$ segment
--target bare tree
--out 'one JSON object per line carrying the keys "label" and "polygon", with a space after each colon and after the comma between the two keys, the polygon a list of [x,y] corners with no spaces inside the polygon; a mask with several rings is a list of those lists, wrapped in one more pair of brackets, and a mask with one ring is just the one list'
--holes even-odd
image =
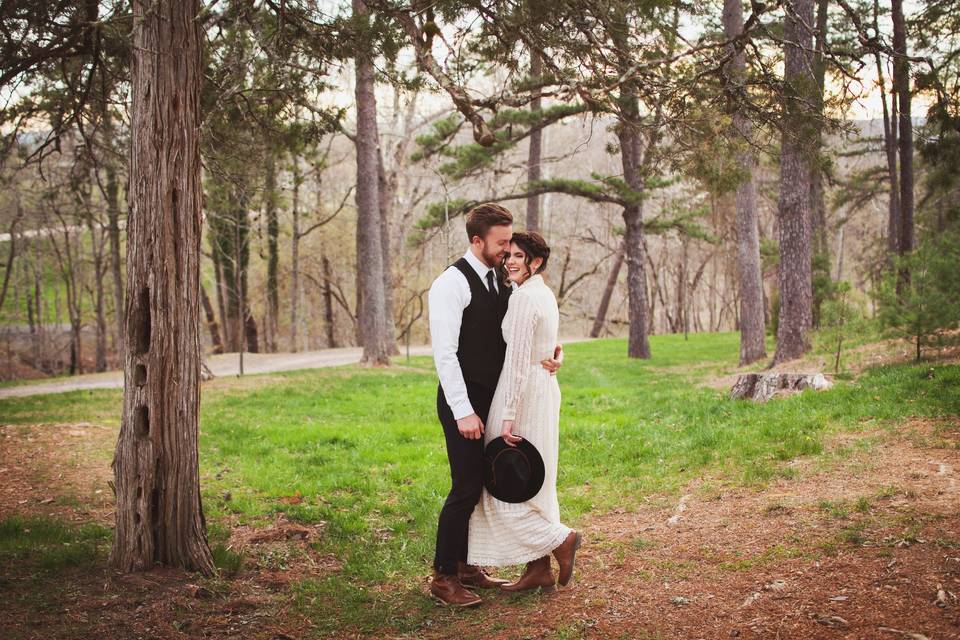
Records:
{"label": "bare tree", "polygon": [[[52,233],[48,236],[49,244],[55,256],[57,266],[63,281],[70,327],[70,355],[69,374],[74,375],[83,373],[82,338],[83,319],[82,314],[82,290],[80,262],[82,247],[78,234],[57,201],[55,196],[51,196],[47,202],[57,219],[60,227],[59,233]],[[58,235],[62,237],[62,243],[57,239]]]}
{"label": "bare tree", "polygon": [[0,287],[0,310],[2,310],[7,294],[17,252],[17,245],[16,228],[23,216],[23,212],[18,193],[16,199],[16,213],[9,227],[9,235],[10,239],[9,246],[9,250],[6,261],[2,287]]}
{"label": "bare tree", "polygon": [[199,281],[202,199],[200,146],[202,63],[202,41],[198,0],[134,0],[130,197],[131,209],[128,223],[126,337],[122,423],[113,463],[117,497],[116,524],[110,564],[122,571],[146,570],[159,563],[213,574],[214,566],[206,535],[199,486],[198,459],[198,419],[200,394]]}

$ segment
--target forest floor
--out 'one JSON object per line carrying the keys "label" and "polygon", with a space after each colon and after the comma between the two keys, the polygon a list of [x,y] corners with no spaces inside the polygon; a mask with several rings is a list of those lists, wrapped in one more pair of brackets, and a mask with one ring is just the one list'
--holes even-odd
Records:
{"label": "forest floor", "polygon": [[564,517],[585,534],[574,583],[553,594],[487,594],[481,608],[455,611],[435,606],[426,594],[434,521],[445,483],[439,435],[422,423],[429,398],[382,416],[379,429],[343,436],[342,420],[372,420],[365,412],[372,390],[420,398],[436,386],[426,358],[390,372],[347,369],[213,381],[205,385],[201,446],[204,501],[219,577],[209,578],[167,569],[122,577],[107,569],[113,513],[109,465],[117,430],[118,391],[99,391],[1,401],[0,410],[0,638],[354,638],[960,638],[960,369],[955,356],[919,364],[906,363],[891,345],[863,345],[834,390],[776,399],[766,405],[728,401],[716,390],[737,371],[724,363],[736,350],[735,337],[692,337],[689,343],[669,338],[653,341],[656,358],[648,363],[615,362],[624,343],[605,341],[571,347],[565,373],[560,495]]}

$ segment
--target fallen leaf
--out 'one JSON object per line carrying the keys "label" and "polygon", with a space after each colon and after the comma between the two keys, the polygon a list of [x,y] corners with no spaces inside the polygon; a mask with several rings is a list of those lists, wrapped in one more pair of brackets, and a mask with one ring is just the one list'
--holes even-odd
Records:
{"label": "fallen leaf", "polygon": [[846,625],[849,623],[843,618],[835,615],[823,615],[815,613],[812,613],[808,615],[819,624],[831,627],[836,627]]}

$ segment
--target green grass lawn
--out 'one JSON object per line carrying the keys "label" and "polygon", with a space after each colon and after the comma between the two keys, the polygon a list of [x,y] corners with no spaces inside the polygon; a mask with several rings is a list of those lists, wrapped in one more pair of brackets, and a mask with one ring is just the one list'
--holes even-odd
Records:
{"label": "green grass lawn", "polygon": [[[201,468],[205,510],[221,564],[235,562],[223,548],[228,522],[263,523],[279,514],[304,523],[326,523],[318,551],[339,556],[344,570],[296,584],[296,601],[317,623],[371,630],[385,624],[404,631],[417,627],[429,602],[419,596],[418,579],[430,570],[437,514],[449,485],[448,467],[435,409],[436,378],[430,358],[416,358],[408,365],[385,371],[354,367],[272,374],[261,384],[230,385],[224,380],[204,389],[201,420]],[[824,393],[806,393],[761,405],[728,400],[722,392],[696,385],[697,378],[732,366],[738,356],[737,334],[652,337],[653,360],[627,360],[625,340],[609,340],[569,345],[560,378],[563,397],[559,486],[563,519],[574,525],[595,513],[636,504],[651,496],[669,496],[691,479],[707,474],[719,482],[758,484],[791,473],[787,460],[824,453],[824,437],[840,430],[895,427],[903,417],[960,415],[960,366],[923,364],[880,367]],[[0,421],[7,423],[78,422],[119,423],[120,391],[94,391],[0,400]],[[303,501],[288,505],[280,499],[299,493]]]}

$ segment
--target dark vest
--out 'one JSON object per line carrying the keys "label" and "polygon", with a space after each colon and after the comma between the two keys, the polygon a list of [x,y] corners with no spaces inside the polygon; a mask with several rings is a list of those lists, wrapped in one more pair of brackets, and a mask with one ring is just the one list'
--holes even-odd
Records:
{"label": "dark vest", "polygon": [[463,311],[457,355],[465,381],[483,386],[491,390],[495,389],[504,363],[506,346],[502,333],[501,325],[507,310],[509,299],[512,289],[498,281],[499,291],[495,296],[491,294],[477,273],[464,257],[452,265],[464,274],[470,287],[471,301]]}

